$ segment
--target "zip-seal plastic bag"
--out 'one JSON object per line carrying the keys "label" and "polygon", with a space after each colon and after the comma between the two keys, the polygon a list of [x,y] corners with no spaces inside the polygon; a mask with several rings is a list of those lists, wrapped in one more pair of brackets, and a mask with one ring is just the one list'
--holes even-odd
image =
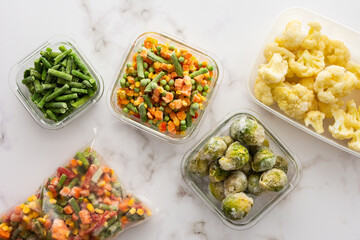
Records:
{"label": "zip-seal plastic bag", "polygon": [[31,239],[36,240],[40,239],[73,240],[100,240],[113,238],[124,231],[148,219],[151,215],[151,210],[139,199],[123,189],[113,169],[109,167],[98,152],[94,149],[95,137],[92,142],[84,147],[58,168],[54,174],[50,176],[34,195],[30,196],[27,200],[3,214],[0,220],[0,239]]}

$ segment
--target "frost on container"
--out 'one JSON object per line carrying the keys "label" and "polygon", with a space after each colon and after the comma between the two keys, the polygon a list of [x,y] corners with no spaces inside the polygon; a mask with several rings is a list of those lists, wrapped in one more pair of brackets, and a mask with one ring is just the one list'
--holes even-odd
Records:
{"label": "frost on container", "polygon": [[3,215],[0,221],[0,239],[52,239],[61,240],[68,239],[72,240],[91,239],[107,239],[115,236],[127,229],[145,220],[151,215],[151,211],[137,198],[123,189],[113,169],[106,165],[102,160],[100,155],[93,149],[89,147],[83,151],[79,152],[63,166],[59,167],[56,172],[41,186],[37,192],[22,203],[9,211]]}

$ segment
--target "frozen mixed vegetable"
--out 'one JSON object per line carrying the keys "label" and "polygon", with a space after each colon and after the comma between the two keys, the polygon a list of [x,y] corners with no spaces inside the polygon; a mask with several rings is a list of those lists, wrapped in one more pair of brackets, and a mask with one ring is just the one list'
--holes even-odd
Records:
{"label": "frozen mixed vegetable", "polygon": [[203,110],[206,98],[212,87],[212,79],[214,68],[205,61],[201,62],[198,58],[186,49],[180,49],[168,43],[161,43],[156,39],[152,37],[147,37],[144,41],[142,46],[138,48],[136,53],[132,57],[132,61],[127,63],[119,81],[120,86],[117,91],[117,104],[121,107],[123,112],[137,118],[145,124],[149,126],[153,126],[161,132],[167,132],[171,134],[183,134],[188,128],[192,126],[193,121],[199,117],[199,111]]}
{"label": "frozen mixed vegetable", "polygon": [[31,100],[44,115],[45,117],[57,122],[62,120],[91,99],[96,92],[98,88],[96,81],[93,77],[88,69],[76,52],[71,49],[67,49],[63,46],[59,47],[60,52],[53,51],[50,47],[40,53],[42,56],[34,61],[34,67],[25,70],[22,82],[27,86],[31,94]]}
{"label": "frozen mixed vegetable", "polygon": [[98,154],[91,148],[87,148],[84,152],[79,152],[63,167],[59,167],[54,175],[50,177],[37,193],[28,198],[27,200],[2,216],[0,223],[0,239],[54,239],[58,240],[105,239],[109,238],[140,222],[151,215],[151,211],[137,198],[124,190],[118,180],[114,170],[102,163]]}
{"label": "frozen mixed vegetable", "polygon": [[[320,134],[324,133],[324,122],[326,118],[332,119],[328,130],[334,138],[342,140],[349,139],[348,144],[349,148],[360,151],[360,140],[358,135],[360,128],[360,111],[354,100],[347,100],[355,97],[356,90],[360,88],[360,64],[351,61],[351,53],[342,41],[330,39],[321,32],[321,25],[317,22],[308,22],[308,32],[303,32],[301,21],[293,20],[288,23],[281,35],[277,37],[275,41],[266,45],[264,53],[266,63],[259,66],[258,73],[254,87],[254,94],[257,99],[267,105],[277,104],[279,108],[288,116],[297,120],[314,129],[316,133]],[[346,97],[347,102],[342,101]]]}
{"label": "frozen mixed vegetable", "polygon": [[207,180],[202,178],[208,176],[209,181],[208,186],[209,194],[222,203],[222,210],[227,217],[233,220],[240,220],[246,216],[256,201],[256,197],[267,191],[280,191],[286,186],[287,182],[288,163],[285,157],[277,155],[272,151],[265,133],[264,127],[253,118],[245,115],[236,118],[231,122],[229,130],[229,135],[217,136],[212,137],[204,143],[202,147],[190,160],[188,164],[188,171],[196,177],[200,177],[202,180]]}

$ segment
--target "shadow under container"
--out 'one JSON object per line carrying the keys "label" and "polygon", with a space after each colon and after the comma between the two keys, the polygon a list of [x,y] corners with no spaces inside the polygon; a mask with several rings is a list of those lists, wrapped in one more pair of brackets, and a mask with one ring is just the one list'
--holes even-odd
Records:
{"label": "shadow under container", "polygon": [[[184,143],[189,141],[194,138],[197,133],[205,114],[216,94],[217,89],[219,88],[222,81],[223,75],[220,62],[216,57],[207,51],[202,50],[189,44],[178,38],[165,33],[150,32],[146,32],[137,37],[133,43],[130,46],[124,57],[113,83],[108,90],[108,106],[110,111],[115,117],[132,126],[171,143]],[[125,113],[117,103],[117,92],[120,87],[120,80],[125,72],[127,62],[132,62],[132,57],[142,45],[147,37],[149,37],[157,39],[159,43],[163,44],[167,43],[178,49],[186,49],[192,54],[201,62],[205,61],[214,68],[213,75],[210,87],[210,92],[207,94],[203,109],[198,111],[199,115],[198,118],[194,119],[192,126],[187,129],[184,134],[180,134],[178,135],[167,132],[160,132],[156,126],[141,121],[140,118]]]}
{"label": "shadow under container", "polygon": [[[46,41],[37,48],[14,65],[9,74],[9,83],[10,87],[16,96],[34,120],[42,127],[46,129],[60,129],[82,114],[92,106],[99,101],[103,94],[104,88],[103,80],[101,76],[90,63],[74,40],[65,36],[55,36]],[[40,52],[50,48],[54,51],[59,51],[58,47],[63,46],[68,49],[71,48],[79,57],[86,66],[94,79],[95,79],[97,86],[97,90],[93,96],[85,103],[59,122],[54,122],[53,120],[45,118],[44,114],[40,110],[31,100],[31,94],[26,85],[22,83],[23,75],[24,71],[34,66],[34,60],[39,58],[41,56]]]}
{"label": "shadow under container", "polygon": [[[195,193],[210,209],[226,226],[236,230],[245,230],[252,227],[258,222],[285,197],[294,189],[299,182],[302,174],[302,167],[299,159],[259,117],[257,114],[249,110],[236,110],[228,114],[214,127],[215,129],[204,135],[203,140],[189,150],[187,152],[182,159],[181,170],[183,178],[186,183]],[[202,150],[207,141],[211,138],[216,136],[229,135],[230,126],[233,121],[244,116],[255,120],[264,128],[266,137],[269,141],[271,150],[277,155],[279,155],[286,159],[288,163],[288,173],[287,171],[288,183],[280,192],[273,192],[267,191],[258,196],[248,195],[254,198],[254,205],[246,217],[240,220],[233,220],[227,217],[223,212],[221,208],[221,202],[213,197],[208,187],[209,183],[209,179],[207,176],[203,177],[200,177],[190,172],[188,168],[191,159],[195,157],[198,152]]]}

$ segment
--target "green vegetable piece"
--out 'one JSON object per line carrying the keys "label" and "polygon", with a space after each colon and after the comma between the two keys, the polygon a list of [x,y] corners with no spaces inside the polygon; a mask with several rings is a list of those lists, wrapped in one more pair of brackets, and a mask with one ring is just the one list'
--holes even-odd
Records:
{"label": "green vegetable piece", "polygon": [[248,182],[247,191],[252,194],[256,195],[260,195],[264,190],[265,189],[261,188],[259,184],[260,176],[259,174],[251,174],[248,178]]}
{"label": "green vegetable piece", "polygon": [[212,161],[212,160],[216,160],[223,156],[226,151],[227,147],[226,143],[220,138],[218,137],[212,137],[206,142],[203,148],[204,157]]}
{"label": "green vegetable piece", "polygon": [[103,173],[102,169],[100,167],[94,174],[91,179],[91,180],[93,183],[97,183]]}
{"label": "green vegetable piece", "polygon": [[48,90],[45,94],[37,104],[38,108],[42,109],[46,102],[45,100],[51,93],[52,95],[53,90],[51,89],[52,90]]}
{"label": "green vegetable piece", "polygon": [[73,70],[72,69],[71,74],[81,79],[85,80],[89,80],[92,78],[89,76],[84,74],[79,71],[75,70]]}
{"label": "green vegetable piece", "polygon": [[62,174],[59,179],[57,186],[60,188],[62,188],[64,184],[65,180],[66,182],[67,176],[64,174]]}
{"label": "green vegetable piece", "polygon": [[46,113],[49,118],[54,121],[57,122],[58,120],[55,114],[50,110],[46,110]]}
{"label": "green vegetable piece", "polygon": [[246,175],[241,171],[235,171],[224,181],[225,195],[227,195],[227,196],[234,193],[237,193],[245,191],[247,189],[248,181]]}
{"label": "green vegetable piece", "polygon": [[225,142],[227,146],[229,146],[235,141],[229,136],[225,136],[227,135],[219,137]]}
{"label": "green vegetable piece", "polygon": [[72,57],[69,57],[67,61],[66,70],[65,70],[67,74],[70,74],[72,72],[72,68],[74,64],[74,61]]}
{"label": "green vegetable piece", "polygon": [[269,148],[270,145],[268,140],[266,138],[261,144],[257,145],[248,146],[249,151],[251,155],[255,155],[258,151],[264,148]]}
{"label": "green vegetable piece", "polygon": [[213,69],[213,66],[210,65],[207,67],[209,71],[213,71],[214,67]]}
{"label": "green vegetable piece", "polygon": [[52,89],[56,87],[56,83],[50,83],[52,84],[46,83],[45,83],[41,85],[42,90],[51,89]]}
{"label": "green vegetable piece", "polygon": [[74,59],[74,61],[76,64],[84,74],[89,75],[90,75],[90,73],[86,66],[78,56],[75,52],[73,52],[69,55]]}
{"label": "green vegetable piece", "polygon": [[148,120],[146,108],[144,102],[143,102],[139,105],[138,109],[139,107],[139,114],[142,121],[143,122],[147,122]]}
{"label": "green vegetable piece", "polygon": [[40,73],[41,72],[42,72],[41,60],[40,59],[36,59],[35,61],[34,59],[34,66],[36,71]]}
{"label": "green vegetable piece", "polygon": [[54,58],[54,65],[55,65],[61,62],[61,60],[71,53],[72,51],[72,49],[68,49],[61,53],[57,56]]}
{"label": "green vegetable piece", "polygon": [[163,72],[162,70],[146,87],[144,91],[146,93],[148,93],[152,91],[152,85],[154,84],[158,85],[157,84],[160,80],[165,74],[164,70]]}
{"label": "green vegetable piece", "polygon": [[76,88],[71,88],[70,90],[72,91],[70,92],[83,94],[88,94],[88,91],[86,89]]}
{"label": "green vegetable piece", "polygon": [[147,106],[147,107],[152,108],[153,106],[152,101],[151,103],[150,97],[146,94],[142,96],[144,99],[144,101]]}
{"label": "green vegetable piece", "polygon": [[79,179],[77,178],[73,178],[75,179],[72,179],[68,186],[69,189],[70,187],[70,189],[74,187],[79,181]]}
{"label": "green vegetable piece", "polygon": [[176,72],[179,77],[183,77],[183,70],[181,64],[179,62],[175,52],[174,51],[171,55],[171,59],[174,66]]}
{"label": "green vegetable piece", "polygon": [[59,109],[55,109],[57,108],[51,109],[49,108],[48,110],[52,111],[54,113],[58,114],[62,114],[66,112],[66,109],[63,108]]}
{"label": "green vegetable piece", "polygon": [[[52,65],[47,59],[42,56],[40,58],[41,61],[45,67],[46,68],[48,69],[52,67]],[[35,67],[36,69],[36,66]]]}
{"label": "green vegetable piece", "polygon": [[254,155],[254,156],[252,164],[252,169],[256,172],[262,172],[270,169],[273,168],[276,162],[276,157],[272,151],[269,149],[265,148],[260,150]]}
{"label": "green vegetable piece", "polygon": [[239,142],[235,142],[231,144],[230,145],[226,151],[225,156],[220,159],[219,161],[220,167],[224,170],[228,171],[233,170],[238,170],[244,167],[251,159],[251,157],[248,151],[245,146],[241,145]]}
{"label": "green vegetable piece", "polygon": [[185,58],[181,56],[181,57],[178,58],[178,61],[182,63],[183,61],[184,63]]}
{"label": "green vegetable piece", "polygon": [[61,87],[62,88],[56,90],[45,99],[46,102],[48,102],[63,94],[68,88],[69,90],[69,87],[66,83],[65,85]]}
{"label": "green vegetable piece", "polygon": [[209,185],[209,189],[211,194],[219,201],[224,201],[222,200],[226,197],[225,194],[224,182],[210,182]]}
{"label": "green vegetable piece", "polygon": [[27,84],[35,81],[35,77],[33,76],[29,76],[25,78],[22,80],[23,85],[24,84]]}
{"label": "green vegetable piece", "polygon": [[42,90],[42,88],[39,80],[37,79],[35,79],[34,84],[36,93],[37,92],[41,92]]}
{"label": "green vegetable piece", "polygon": [[279,169],[274,169],[271,169],[263,173],[262,174],[260,177],[259,184],[263,189],[276,192],[282,190],[286,185],[288,181],[288,180],[287,176],[285,172]]}
{"label": "green vegetable piece", "polygon": [[78,97],[77,93],[71,93],[73,94],[64,95],[60,96],[54,99],[57,101],[67,101],[73,99],[77,99]]}
{"label": "green vegetable piece", "polygon": [[65,73],[67,72],[63,72],[50,68],[52,69],[48,69],[48,74],[50,74],[50,75],[64,79],[68,81],[71,81],[72,79],[72,75]]}
{"label": "green vegetable piece", "polygon": [[47,108],[55,108],[59,109],[63,108],[67,108],[67,104],[64,102],[48,102],[50,103],[46,103],[45,106]]}
{"label": "green vegetable piece", "polygon": [[75,108],[74,107],[70,107],[65,113],[58,117],[59,122],[60,121],[64,119],[70,115],[71,113],[75,111]]}
{"label": "green vegetable piece", "polygon": [[193,78],[199,75],[203,74],[208,73],[208,69],[206,68],[200,68],[199,70],[191,73],[190,76],[192,78]]}
{"label": "green vegetable piece", "polygon": [[41,74],[35,70],[33,69],[30,70],[30,75],[35,77],[37,79],[41,80]]}
{"label": "green vegetable piece", "polygon": [[144,74],[143,58],[139,55],[136,56],[137,64],[137,76],[142,79],[145,77]]}
{"label": "green vegetable piece", "polygon": [[77,152],[77,155],[76,153],[75,158],[81,161],[82,162],[82,166],[86,169],[89,167],[89,162],[81,152]]}
{"label": "green vegetable piece", "polygon": [[136,107],[131,103],[129,103],[128,105],[127,103],[127,108],[135,113],[138,113],[138,111]]}
{"label": "green vegetable piece", "polygon": [[274,166],[272,167],[275,168],[279,169],[285,172],[286,174],[288,171],[288,163],[286,159],[280,156],[276,156],[276,162]]}
{"label": "green vegetable piece", "polygon": [[67,50],[65,46],[59,46],[58,48],[61,52],[65,52]]}
{"label": "green vegetable piece", "polygon": [[190,106],[190,115],[194,117],[196,113],[196,112],[200,107],[198,103],[192,103]]}
{"label": "green vegetable piece", "polygon": [[209,173],[209,178],[211,182],[220,182],[226,179],[230,174],[230,172],[222,170],[217,160],[214,161],[214,162],[210,164]]}
{"label": "green vegetable piece", "polygon": [[99,206],[100,209],[112,211],[117,211],[118,209],[118,207],[114,205],[111,205],[100,203]]}
{"label": "green vegetable piece", "polygon": [[199,176],[204,176],[208,175],[209,171],[209,160],[203,156],[203,152],[201,151],[196,154],[196,155],[192,157],[188,165],[188,171]]}
{"label": "green vegetable piece", "polygon": [[169,64],[170,64],[170,62],[155,54],[147,49],[143,47],[142,49],[146,51],[147,53],[147,58],[148,58],[153,61],[156,62],[164,63]]}
{"label": "green vegetable piece", "polygon": [[91,83],[87,80],[83,80],[82,82],[86,87],[91,88],[92,88],[92,87]]}
{"label": "green vegetable piece", "polygon": [[68,83],[69,87],[74,88],[85,88],[87,87],[83,84],[78,82],[70,82]]}
{"label": "green vegetable piece", "polygon": [[42,97],[41,93],[36,92],[32,95],[31,100],[31,101],[37,104],[41,99]]}
{"label": "green vegetable piece", "polygon": [[80,208],[77,202],[74,198],[70,198],[69,201],[69,203],[72,208],[75,212],[75,213],[79,214],[80,210]]}
{"label": "green vegetable piece", "polygon": [[250,211],[254,203],[253,198],[249,197],[244,193],[236,193],[228,196],[223,200],[222,205],[222,209],[225,215],[229,218],[233,220],[239,220],[245,217]]}
{"label": "green vegetable piece", "polygon": [[247,117],[242,117],[238,119],[237,119],[233,122],[232,123],[230,127],[230,136],[235,140],[242,142],[247,145],[249,146],[256,145],[260,145],[264,142],[265,138],[265,132],[263,127],[255,120],[251,119]]}
{"label": "green vegetable piece", "polygon": [[70,104],[75,108],[77,108],[81,106],[87,102],[91,97],[92,96],[85,96],[81,98],[80,99],[73,103]]}

